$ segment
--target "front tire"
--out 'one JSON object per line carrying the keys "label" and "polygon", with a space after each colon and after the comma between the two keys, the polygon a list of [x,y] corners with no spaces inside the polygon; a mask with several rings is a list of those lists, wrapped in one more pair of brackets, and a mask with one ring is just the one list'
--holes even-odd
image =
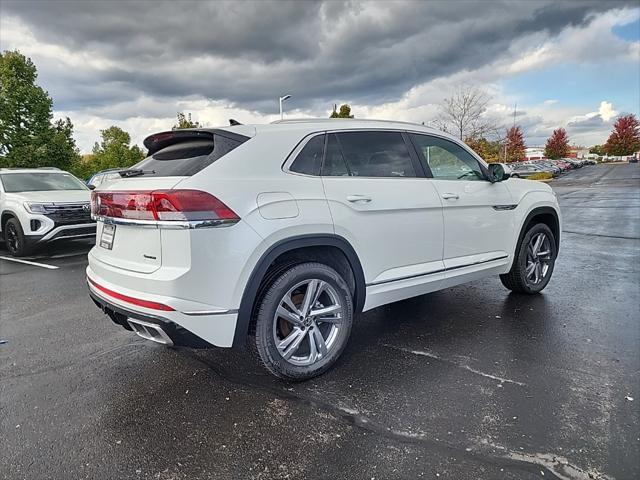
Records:
{"label": "front tire", "polygon": [[27,255],[29,251],[24,233],[20,223],[16,218],[10,218],[6,223],[4,227],[4,235],[6,248],[12,256],[19,257]]}
{"label": "front tire", "polygon": [[557,255],[556,241],[552,231],[546,224],[538,223],[529,228],[526,232],[518,246],[516,256],[510,271],[506,274],[500,275],[500,279],[505,287],[517,293],[536,294],[542,291],[547,285],[552,275]]}
{"label": "front tire", "polygon": [[345,281],[334,269],[319,263],[303,263],[288,268],[276,278],[266,288],[266,292],[260,301],[256,320],[255,347],[263,364],[269,372],[280,378],[296,381],[307,380],[323,373],[335,363],[346,346],[351,330],[353,319],[353,302],[350,291]]}

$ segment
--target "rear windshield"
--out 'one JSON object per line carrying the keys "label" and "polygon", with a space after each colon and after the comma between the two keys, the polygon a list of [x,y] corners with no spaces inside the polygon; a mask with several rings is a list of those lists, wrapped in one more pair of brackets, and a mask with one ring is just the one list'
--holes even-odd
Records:
{"label": "rear windshield", "polygon": [[237,135],[232,138],[215,132],[212,139],[205,139],[189,140],[168,146],[156,152],[131,168],[143,170],[145,176],[192,176],[213,163],[246,141],[248,137]]}
{"label": "rear windshield", "polygon": [[79,180],[70,174],[66,173],[11,173],[0,175],[0,179],[3,185],[4,191],[8,193],[39,191],[72,190],[87,190],[87,187]]}

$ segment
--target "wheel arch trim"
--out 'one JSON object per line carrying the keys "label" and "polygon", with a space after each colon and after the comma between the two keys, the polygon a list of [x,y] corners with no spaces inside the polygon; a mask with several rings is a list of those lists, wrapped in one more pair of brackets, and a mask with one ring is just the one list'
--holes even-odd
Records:
{"label": "wheel arch trim", "polygon": [[6,216],[18,219],[19,222],[21,220],[20,219],[18,215],[13,211],[8,209],[4,209],[0,214],[0,231],[4,230],[2,229],[4,223],[6,223],[1,220],[6,217]]}
{"label": "wheel arch trim", "polygon": [[268,249],[260,258],[254,267],[245,286],[240,303],[232,347],[241,347],[248,332],[255,299],[263,279],[269,267],[277,257],[283,254],[300,248],[311,247],[336,247],[343,253],[349,263],[354,276],[355,283],[354,306],[355,313],[361,312],[365,304],[366,288],[364,273],[361,263],[354,249],[348,241],[342,237],[334,234],[313,234],[291,237],[277,242]]}
{"label": "wheel arch trim", "polygon": [[556,209],[550,206],[540,206],[532,209],[526,216],[521,224],[519,234],[516,245],[518,249],[526,232],[526,228],[527,226],[535,216],[543,214],[550,214],[553,218],[555,222],[556,230],[555,234],[556,252],[558,252],[560,247],[561,228],[559,215]]}

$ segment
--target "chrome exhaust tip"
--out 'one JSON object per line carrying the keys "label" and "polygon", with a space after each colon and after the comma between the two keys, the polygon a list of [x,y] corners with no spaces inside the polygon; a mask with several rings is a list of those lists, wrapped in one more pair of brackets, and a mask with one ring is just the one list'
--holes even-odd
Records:
{"label": "chrome exhaust tip", "polygon": [[136,319],[128,318],[127,321],[135,333],[144,339],[165,345],[172,346],[173,341],[167,334],[159,325],[143,321]]}

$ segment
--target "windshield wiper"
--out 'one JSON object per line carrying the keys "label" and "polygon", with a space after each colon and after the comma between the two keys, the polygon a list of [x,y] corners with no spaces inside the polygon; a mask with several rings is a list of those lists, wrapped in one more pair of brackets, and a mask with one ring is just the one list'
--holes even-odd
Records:
{"label": "windshield wiper", "polygon": [[139,176],[147,174],[155,174],[154,170],[131,169],[126,169],[128,170],[123,170],[119,172],[119,175],[124,178]]}

